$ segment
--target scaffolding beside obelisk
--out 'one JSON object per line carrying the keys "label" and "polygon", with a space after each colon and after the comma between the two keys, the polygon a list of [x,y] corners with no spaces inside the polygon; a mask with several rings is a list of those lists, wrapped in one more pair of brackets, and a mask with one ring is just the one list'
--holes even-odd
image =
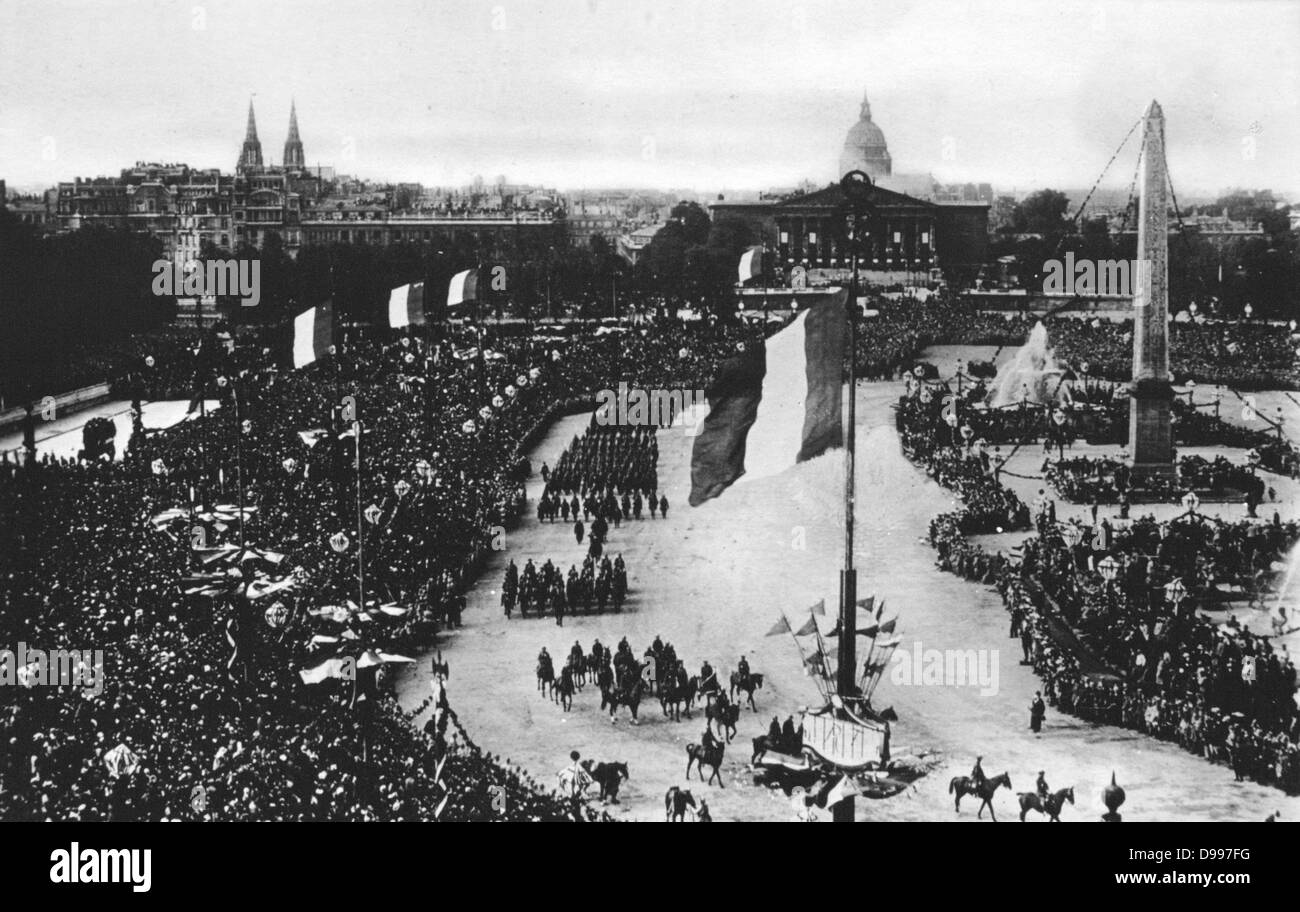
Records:
{"label": "scaffolding beside obelisk", "polygon": [[1144,139],[1142,148],[1137,260],[1134,284],[1133,380],[1130,386],[1130,440],[1134,477],[1169,476],[1174,473],[1171,413],[1173,395],[1169,373],[1168,330],[1168,263],[1167,174],[1164,146],[1164,118],[1159,104],[1153,100],[1144,117]]}

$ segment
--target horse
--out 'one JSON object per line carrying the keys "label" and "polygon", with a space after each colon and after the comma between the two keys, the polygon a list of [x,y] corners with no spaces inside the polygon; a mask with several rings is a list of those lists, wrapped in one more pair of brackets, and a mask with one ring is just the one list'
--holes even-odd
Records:
{"label": "horse", "polygon": [[688,713],[693,708],[695,701],[702,696],[700,688],[701,682],[698,675],[693,675],[689,677],[688,686],[688,698],[684,707]]}
{"label": "horse", "polygon": [[612,724],[616,722],[616,712],[619,706],[625,706],[630,710],[633,725],[639,724],[638,713],[639,704],[644,693],[644,683],[639,677],[634,679],[630,687],[620,686],[602,689],[602,698],[601,709],[608,707],[610,720]]}
{"label": "horse", "polygon": [[695,801],[690,791],[674,786],[668,789],[665,795],[666,822],[684,822],[688,807],[693,810],[696,806]]}
{"label": "horse", "polygon": [[992,820],[996,823],[996,816],[991,802],[996,790],[1003,785],[1010,791],[1012,787],[1008,773],[1004,772],[998,776],[986,779],[977,785],[969,776],[958,776],[951,779],[948,792],[956,795],[954,804],[956,812],[960,813],[960,801],[963,796],[970,794],[980,798],[981,804],[977,814],[977,818],[982,816],[982,811],[985,806],[989,808]]}
{"label": "horse", "polygon": [[754,712],[758,711],[754,700],[754,690],[763,688],[763,674],[742,674],[734,671],[730,676],[730,684],[729,693],[733,700],[738,689],[746,694],[748,702]]}
{"label": "horse", "polygon": [[752,738],[753,751],[750,765],[757,764],[769,750],[780,753],[791,753],[798,754],[800,751],[798,747],[793,751],[787,750],[788,746],[784,743],[784,739],[773,741],[767,734]]}
{"label": "horse", "polygon": [[581,659],[574,654],[570,654],[565,666],[572,676],[575,684],[579,692],[586,681],[586,667],[585,658]]}
{"label": "horse", "polygon": [[553,691],[554,683],[554,673],[553,668],[550,664],[538,662],[536,673],[538,684],[538,690],[545,695],[548,693],[548,689]]}
{"label": "horse", "polygon": [[672,709],[671,718],[675,721],[680,721],[683,708],[688,719],[690,718],[690,707],[695,695],[694,686],[694,679],[688,679],[687,683],[682,686],[671,685],[665,684],[660,693],[661,706],[666,717],[670,715],[668,708]]}
{"label": "horse", "polygon": [[626,762],[617,762],[593,764],[592,760],[585,760],[580,763],[600,788],[599,798],[603,800],[607,798],[612,803],[619,803],[618,797],[621,781],[630,778]]}
{"label": "horse", "polygon": [[725,788],[725,785],[720,775],[720,769],[725,751],[725,744],[720,744],[713,750],[707,750],[700,745],[689,743],[686,748],[688,760],[685,777],[689,780],[692,765],[698,764],[700,779],[705,782],[703,768],[706,764],[713,769],[706,783],[710,784],[716,776],[719,786]]}
{"label": "horse", "polygon": [[570,668],[566,665],[558,682],[552,684],[551,692],[553,701],[560,705],[565,712],[571,711],[574,690],[574,682]]}
{"label": "horse", "polygon": [[711,727],[716,720],[718,727],[718,734],[725,734],[725,740],[729,743],[735,735],[740,711],[740,707],[735,704],[723,704],[719,702],[713,702],[705,710],[707,724]]}
{"label": "horse", "polygon": [[1064,804],[1067,800],[1072,806],[1075,802],[1074,791],[1072,787],[1056,791],[1043,800],[1037,793],[1018,793],[1018,799],[1020,807],[1020,821],[1025,822],[1028,810],[1034,810],[1047,815],[1050,822],[1060,822],[1059,816]]}

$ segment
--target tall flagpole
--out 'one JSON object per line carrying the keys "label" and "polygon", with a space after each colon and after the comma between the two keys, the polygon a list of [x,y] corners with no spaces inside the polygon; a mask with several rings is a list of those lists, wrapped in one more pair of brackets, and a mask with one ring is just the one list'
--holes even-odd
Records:
{"label": "tall flagpole", "polygon": [[[859,250],[861,243],[861,215],[870,204],[873,183],[863,171],[849,171],[840,181],[849,209],[852,226],[850,291],[844,317],[847,323],[848,371],[848,401],[844,412],[845,474],[844,503],[845,535],[844,567],[841,573],[839,619],[841,634],[838,645],[838,666],[836,672],[836,690],[841,700],[846,702],[856,692],[856,572],[854,565],[855,468],[856,432],[856,382],[855,375],[856,323],[854,316],[858,295]],[[848,797],[833,806],[833,822],[853,822],[855,818],[855,803],[852,797]]]}
{"label": "tall flagpole", "polygon": [[239,540],[241,556],[246,544],[245,537],[245,527],[247,519],[245,508],[242,468],[242,452],[244,444],[239,392],[234,378],[230,378],[230,382],[234,406],[236,438],[237,472],[237,501],[239,513]]}
{"label": "tall flagpole", "polygon": [[362,426],[359,419],[353,422],[353,429],[356,438],[355,443],[356,491],[358,561],[358,588],[359,596],[358,607],[360,611],[365,611],[364,556],[364,534],[362,501],[361,446]]}

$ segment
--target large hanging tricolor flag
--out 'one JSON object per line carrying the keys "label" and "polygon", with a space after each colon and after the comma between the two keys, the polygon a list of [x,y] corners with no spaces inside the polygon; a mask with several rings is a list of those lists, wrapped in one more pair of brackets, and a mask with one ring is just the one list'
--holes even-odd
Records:
{"label": "large hanging tricolor flag", "polygon": [[300,368],[312,363],[326,354],[332,344],[333,326],[333,310],[332,301],[327,301],[322,304],[307,310],[295,317],[293,323],[293,368]]}
{"label": "large hanging tricolor flag", "polygon": [[447,304],[449,308],[478,300],[478,271],[476,268],[463,271],[454,275],[450,282],[448,291]]}
{"label": "large hanging tricolor flag", "polygon": [[752,279],[762,276],[762,261],[764,249],[760,244],[748,248],[741,256],[738,268],[738,278],[741,285]]}
{"label": "large hanging tricolor flag", "polygon": [[391,291],[388,308],[389,326],[395,329],[411,325],[425,325],[424,306],[424,284],[420,282],[401,286]]}
{"label": "large hanging tricolor flag", "polygon": [[770,476],[842,444],[842,368],[847,291],[836,291],[800,313],[792,323],[767,341],[765,348],[752,347],[724,363],[707,396],[710,410],[695,440],[692,456],[692,490],[688,501],[693,507],[717,496],[743,475],[752,478]]}

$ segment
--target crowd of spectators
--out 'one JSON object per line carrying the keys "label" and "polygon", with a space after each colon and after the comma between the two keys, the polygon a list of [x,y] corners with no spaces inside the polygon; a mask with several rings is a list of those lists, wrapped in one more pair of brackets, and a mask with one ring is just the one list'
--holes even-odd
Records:
{"label": "crowd of spectators", "polygon": [[[558,414],[622,377],[648,387],[705,387],[713,368],[750,331],[673,322],[640,332],[578,336],[553,348],[530,339],[440,339],[353,327],[339,333],[333,353],[301,371],[283,368],[282,340],[249,332],[230,339],[141,340],[124,371],[146,377],[143,394],[220,399],[221,407],[160,433],[138,428],[120,462],[0,464],[0,643],[104,650],[103,686],[97,692],[71,685],[15,688],[0,717],[0,817],[7,819],[470,819],[492,812],[490,785],[501,784],[512,819],[552,819],[588,816],[443,725],[426,725],[398,708],[388,664],[428,648],[459,608],[465,586],[501,530],[519,515],[529,465],[520,452]],[[228,586],[184,582],[207,569],[198,557],[244,544],[255,551]],[[335,655],[387,655],[381,670],[306,684],[300,673]],[[244,584],[274,563],[284,581],[274,625]],[[451,712],[444,691],[433,712],[442,720]],[[364,545],[364,599],[356,546]],[[171,525],[153,520],[169,511],[183,516]]]}
{"label": "crowd of spectators", "polygon": [[[1103,520],[1093,527],[1052,523],[1050,508],[1039,508],[1038,533],[1024,540],[1019,561],[988,551],[967,537],[972,534],[1027,526],[1028,509],[1012,524],[1006,505],[1020,502],[998,483],[988,461],[943,441],[951,440],[938,397],[905,396],[898,404],[898,421],[905,451],[941,483],[962,495],[964,507],[934,519],[929,533],[942,569],[997,586],[1011,616],[1011,635],[1020,638],[1024,654],[1042,680],[1048,702],[1083,719],[1137,729],[1232,767],[1236,775],[1294,791],[1300,788],[1300,710],[1296,702],[1296,669],[1285,645],[1245,628],[1233,617],[1220,624],[1197,612],[1197,605],[1222,610],[1223,592],[1248,593],[1252,601],[1281,577],[1284,559],[1300,539],[1300,525],[1280,521],[1224,523],[1192,513],[1166,524],[1145,516],[1120,529]],[[1099,571],[1105,559],[1112,558],[1113,579],[1106,579]],[[1165,586],[1177,580],[1183,583],[1184,599]],[[1213,462],[1188,469],[1212,474]]]}

